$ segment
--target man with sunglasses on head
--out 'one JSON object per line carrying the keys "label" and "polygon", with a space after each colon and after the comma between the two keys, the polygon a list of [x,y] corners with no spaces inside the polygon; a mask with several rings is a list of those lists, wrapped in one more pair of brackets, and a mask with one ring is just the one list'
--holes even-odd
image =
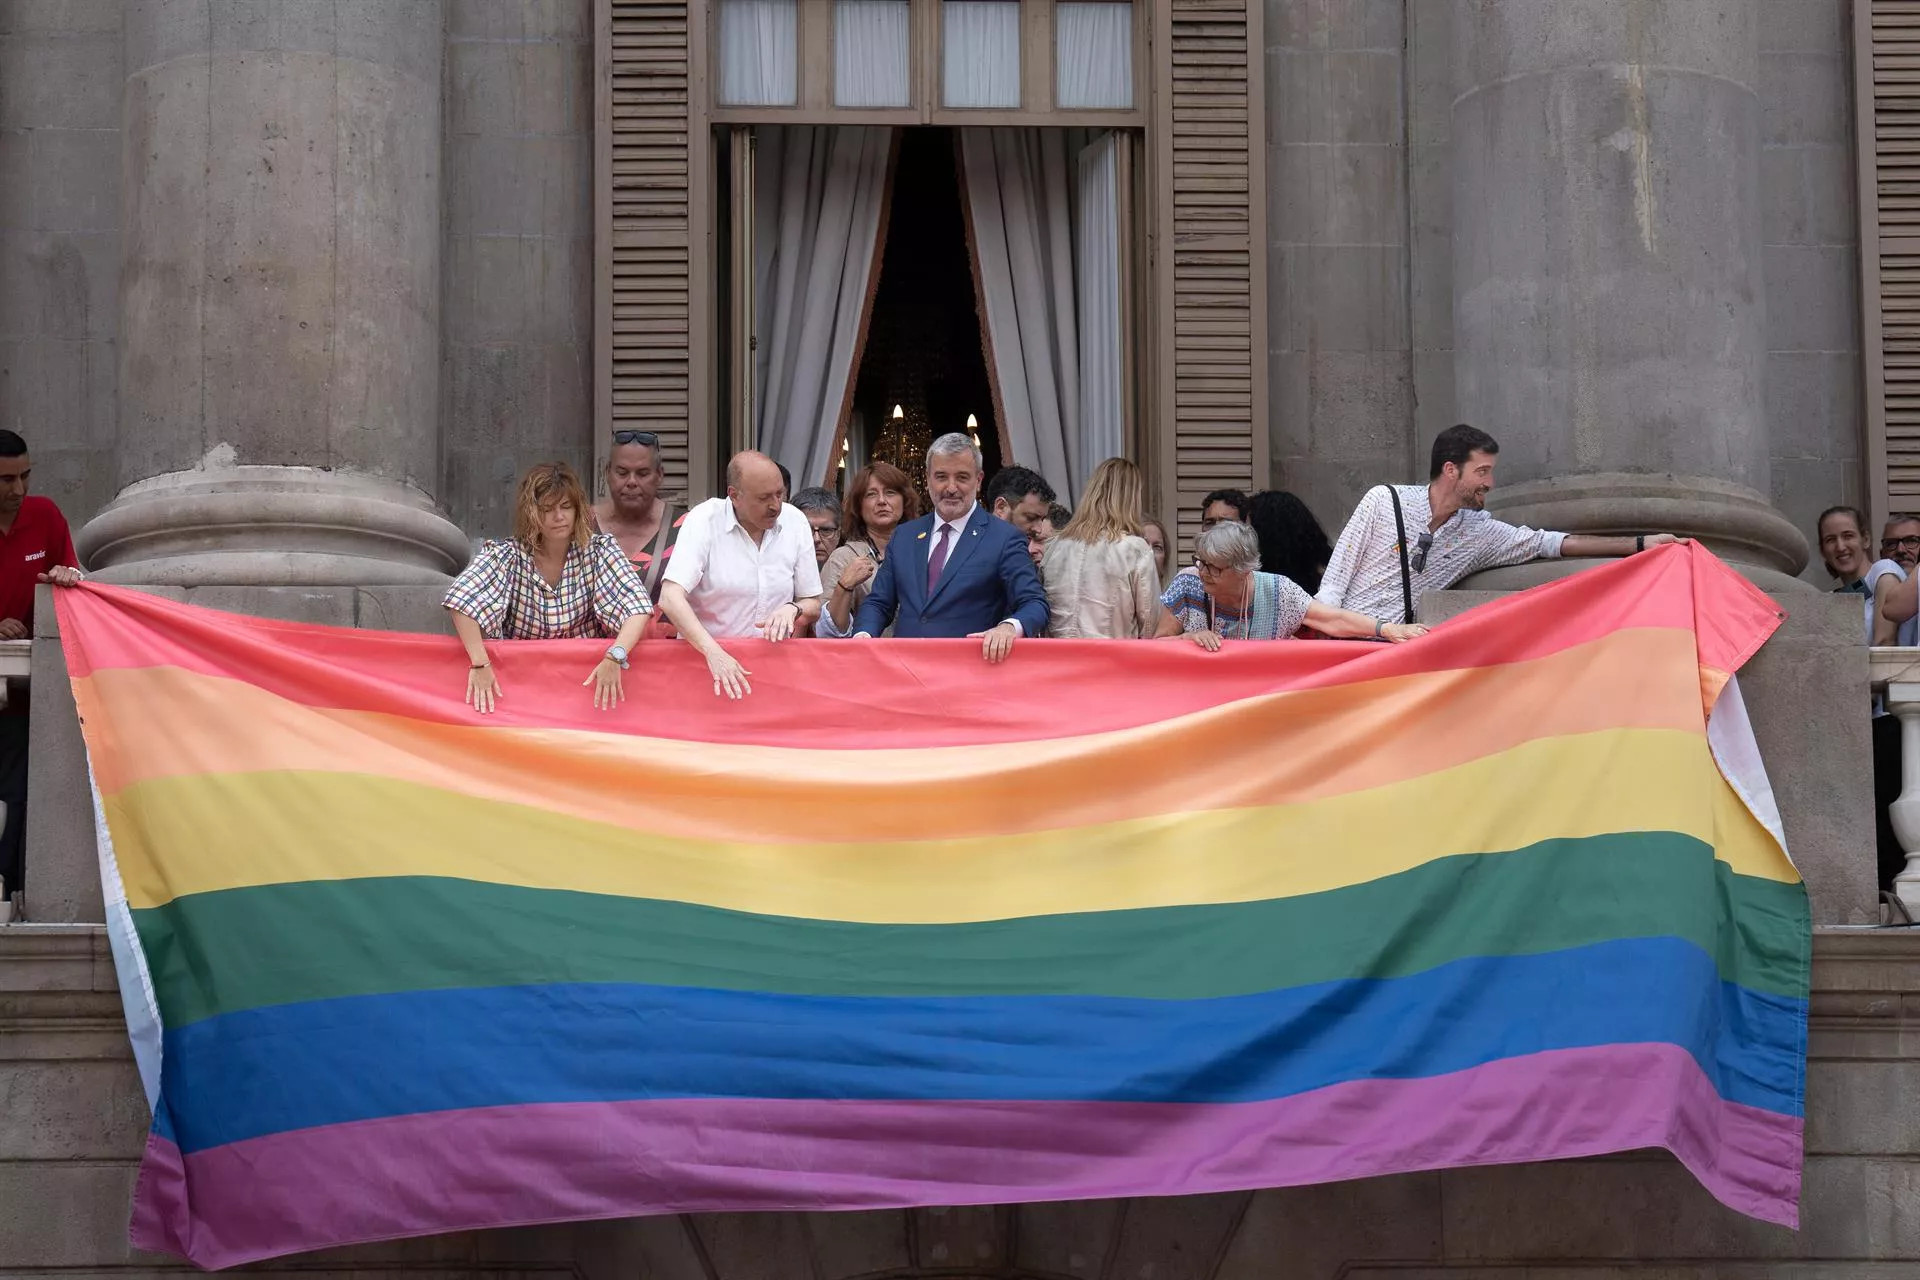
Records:
{"label": "man with sunglasses on head", "polygon": [[661,495],[663,478],[658,435],[648,431],[624,429],[615,431],[603,475],[608,495],[595,503],[591,512],[593,528],[613,537],[639,573],[651,599],[658,600],[660,584],[687,513],[681,505]]}
{"label": "man with sunglasses on head", "polygon": [[1462,423],[1440,433],[1433,443],[1428,485],[1377,485],[1363,497],[1336,543],[1316,598],[1324,604],[1364,614],[1383,622],[1413,622],[1419,597],[1427,591],[1444,590],[1478,571],[1545,558],[1625,556],[1679,539],[1665,533],[1609,537],[1541,531],[1500,521],[1485,510],[1486,497],[1492,488],[1499,444],[1489,434]]}

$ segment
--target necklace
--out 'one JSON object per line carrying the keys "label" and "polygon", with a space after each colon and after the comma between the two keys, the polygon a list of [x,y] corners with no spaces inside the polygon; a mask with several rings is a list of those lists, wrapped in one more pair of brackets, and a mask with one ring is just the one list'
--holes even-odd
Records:
{"label": "necklace", "polygon": [[[1240,619],[1241,639],[1251,639],[1250,623],[1251,617],[1251,590],[1249,590],[1248,597]],[[1231,626],[1226,633],[1220,633],[1215,600],[1210,595],[1208,599],[1209,617],[1209,629],[1221,634],[1223,639],[1234,638],[1231,633]]]}

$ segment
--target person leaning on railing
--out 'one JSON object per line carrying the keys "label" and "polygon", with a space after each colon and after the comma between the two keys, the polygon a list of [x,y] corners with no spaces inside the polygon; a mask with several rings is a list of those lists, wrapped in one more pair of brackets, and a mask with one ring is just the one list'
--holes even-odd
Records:
{"label": "person leaning on railing", "polygon": [[1218,651],[1224,639],[1270,640],[1291,638],[1305,626],[1331,638],[1381,639],[1395,644],[1427,634],[1427,627],[1416,623],[1384,623],[1363,614],[1318,602],[1296,583],[1280,575],[1261,572],[1259,540],[1250,525],[1224,521],[1200,533],[1196,546],[1196,566],[1179,574],[1160,600],[1166,611],[1162,616],[1158,638],[1188,638],[1210,652]]}
{"label": "person leaning on railing", "polygon": [[503,693],[485,642],[491,639],[556,639],[612,636],[613,642],[582,683],[592,686],[594,707],[609,710],[624,698],[621,674],[652,610],[652,602],[632,561],[612,536],[590,531],[586,494],[574,471],[563,462],[536,464],[521,480],[515,500],[513,538],[487,542],[442,598],[470,662],[466,701],[481,713],[491,713]]}

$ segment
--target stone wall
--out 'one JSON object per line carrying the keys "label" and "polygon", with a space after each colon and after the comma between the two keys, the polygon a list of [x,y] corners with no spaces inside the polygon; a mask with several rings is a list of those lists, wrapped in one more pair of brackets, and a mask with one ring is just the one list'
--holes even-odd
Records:
{"label": "stone wall", "polygon": [[77,526],[113,496],[120,268],[121,101],[123,80],[122,0],[5,0],[0,3],[0,426],[23,434],[33,448],[35,488],[58,502]]}
{"label": "stone wall", "polygon": [[[447,0],[444,49],[440,367],[438,497],[455,521],[475,537],[503,534],[513,481],[532,462],[554,458],[591,466],[592,290],[592,0]],[[125,59],[128,0],[0,0],[0,425],[25,435],[34,453],[36,490],[56,500],[78,530],[117,493],[118,413]]]}
{"label": "stone wall", "polygon": [[[1767,0],[1763,7],[1760,89],[1763,111],[1761,184],[1768,341],[1766,392],[1774,505],[1810,534],[1819,511],[1838,502],[1869,506],[1864,486],[1858,299],[1858,208],[1855,185],[1851,56],[1851,6],[1844,0]],[[1804,575],[1811,582],[1830,584],[1816,556]]]}
{"label": "stone wall", "polygon": [[1359,491],[1385,477],[1403,475],[1410,464],[1415,383],[1409,328],[1409,203],[1404,101],[1408,15],[1400,0],[1270,0],[1266,7],[1267,162],[1269,237],[1269,357],[1273,482],[1296,490],[1331,531],[1337,532]]}
{"label": "stone wall", "polygon": [[[1273,483],[1299,492],[1334,535],[1368,484],[1425,477],[1427,444],[1439,429],[1457,420],[1454,251],[1455,0],[1266,0]],[[1761,252],[1765,320],[1763,367],[1768,498],[1803,532],[1825,504],[1861,501],[1863,480],[1857,299],[1857,221],[1852,152],[1851,0],[1741,0],[1757,9]],[[1482,422],[1497,435],[1518,437],[1526,424]],[[1816,557],[1802,575],[1812,583],[1826,581]],[[1525,468],[1509,458],[1508,479],[1519,480]]]}
{"label": "stone wall", "polygon": [[443,456],[442,502],[456,523],[476,537],[506,535],[514,482],[533,463],[560,458],[585,472],[592,462],[592,0],[450,0],[447,11],[445,141],[444,365],[441,401]]}

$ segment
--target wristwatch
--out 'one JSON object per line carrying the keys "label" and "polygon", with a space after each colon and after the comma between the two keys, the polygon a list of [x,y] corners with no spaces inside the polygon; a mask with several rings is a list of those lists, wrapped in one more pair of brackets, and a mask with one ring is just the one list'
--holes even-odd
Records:
{"label": "wristwatch", "polygon": [[605,656],[616,663],[623,670],[629,669],[629,654],[627,649],[622,646],[615,644],[608,649]]}

